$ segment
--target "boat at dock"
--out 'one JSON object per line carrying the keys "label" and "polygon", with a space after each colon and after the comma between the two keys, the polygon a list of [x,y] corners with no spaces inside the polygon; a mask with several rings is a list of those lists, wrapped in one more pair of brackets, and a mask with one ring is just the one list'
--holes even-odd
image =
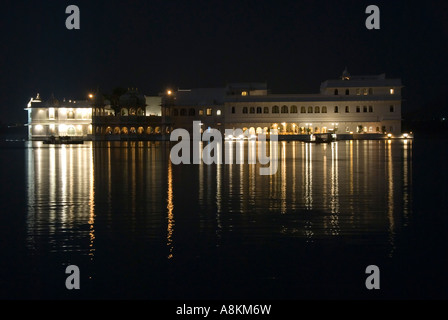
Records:
{"label": "boat at dock", "polygon": [[83,144],[84,141],[79,139],[73,139],[72,137],[66,136],[60,136],[54,137],[56,136],[52,136],[47,139],[43,141],[43,144]]}

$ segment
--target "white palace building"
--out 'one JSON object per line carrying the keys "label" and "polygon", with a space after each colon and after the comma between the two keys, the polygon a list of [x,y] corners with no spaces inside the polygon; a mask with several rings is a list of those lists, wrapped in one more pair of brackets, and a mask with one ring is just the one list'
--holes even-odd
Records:
{"label": "white palace building", "polygon": [[165,95],[162,113],[170,116],[172,127],[176,129],[180,127],[191,130],[193,120],[200,120],[204,129],[209,128],[218,128],[223,134],[225,129],[242,129],[249,134],[276,132],[281,135],[294,135],[333,132],[340,134],[372,134],[379,135],[390,134],[397,136],[401,134],[401,96],[402,84],[400,79],[387,79],[385,74],[365,76],[352,76],[345,70],[339,79],[329,80],[322,83],[318,94],[270,94],[265,83],[250,83],[230,84],[224,88],[208,88],[171,91]]}
{"label": "white palace building", "polygon": [[[29,140],[44,140],[51,136],[69,136],[84,140],[169,140],[169,134],[173,129],[182,128],[192,131],[193,121],[201,121],[202,129],[213,128],[220,130],[224,134],[224,129],[242,129],[248,135],[255,135],[259,133],[277,133],[281,135],[299,136],[320,133],[333,133],[359,139],[374,137],[382,138],[386,135],[401,136],[401,91],[403,87],[400,79],[387,79],[385,74],[364,76],[352,76],[345,70],[339,79],[323,81],[318,94],[271,94],[264,83],[238,83],[230,84],[225,87],[168,90],[157,97],[147,97],[137,92],[130,91],[120,98],[120,105],[111,108],[110,102],[99,96],[80,101],[68,100],[59,101],[53,97],[43,102],[40,97],[32,98],[25,109],[28,113]],[[136,108],[143,110],[141,113],[128,111]],[[134,106],[136,100],[139,104]]]}

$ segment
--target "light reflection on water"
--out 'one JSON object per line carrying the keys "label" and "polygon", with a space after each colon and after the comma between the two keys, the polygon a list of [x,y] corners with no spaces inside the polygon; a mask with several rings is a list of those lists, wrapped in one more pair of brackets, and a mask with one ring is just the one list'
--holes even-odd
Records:
{"label": "light reflection on water", "polygon": [[[374,246],[391,258],[397,249],[397,236],[410,222],[412,194],[412,140],[402,141],[341,141],[329,144],[312,144],[300,142],[279,142],[266,148],[271,153],[279,156],[277,174],[263,176],[259,174],[260,164],[247,164],[250,143],[259,146],[259,142],[226,142],[231,153],[222,156],[233,164],[204,165],[172,165],[169,159],[170,144],[162,142],[122,142],[59,146],[50,146],[32,141],[27,149],[27,247],[35,255],[59,252],[88,257],[94,263],[96,255],[119,255],[134,250],[146,255],[155,245],[160,253],[155,259],[177,260],[179,251],[182,257],[198,254],[198,250],[209,250],[242,242],[250,244],[295,239],[307,246],[317,243],[325,244],[341,238],[346,243]],[[198,142],[200,152],[205,145]]]}

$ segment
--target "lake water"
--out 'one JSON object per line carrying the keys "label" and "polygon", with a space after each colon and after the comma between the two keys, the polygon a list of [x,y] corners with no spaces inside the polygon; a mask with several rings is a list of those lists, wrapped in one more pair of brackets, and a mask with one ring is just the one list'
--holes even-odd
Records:
{"label": "lake water", "polygon": [[[0,291],[2,299],[72,299],[266,299],[447,298],[447,187],[448,177],[446,140],[418,139],[386,141],[341,141],[329,144],[312,144],[300,142],[280,142],[275,147],[278,153],[278,169],[275,175],[259,175],[260,164],[247,164],[249,142],[232,142],[232,152],[239,148],[246,155],[245,164],[192,164],[172,165],[169,154],[172,145],[168,142],[122,142],[59,146],[50,146],[35,142],[2,142],[0,157],[2,184],[0,208],[0,225],[2,254]],[[81,276],[81,290],[65,289],[65,267],[71,264],[78,265]],[[366,290],[367,265],[377,265],[381,272],[381,290]]]}

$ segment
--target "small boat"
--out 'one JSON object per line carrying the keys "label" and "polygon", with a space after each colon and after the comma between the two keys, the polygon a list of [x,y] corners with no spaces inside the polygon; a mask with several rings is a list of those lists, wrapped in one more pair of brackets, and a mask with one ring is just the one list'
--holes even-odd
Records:
{"label": "small boat", "polygon": [[337,141],[337,137],[335,133],[323,133],[321,134],[311,134],[310,136],[310,140],[307,142],[316,143],[330,143],[336,141]]}
{"label": "small boat", "polygon": [[56,136],[52,136],[42,142],[44,143],[42,144],[83,144],[84,141],[83,140],[75,139],[70,138],[72,137],[66,136],[62,136],[54,137]]}

